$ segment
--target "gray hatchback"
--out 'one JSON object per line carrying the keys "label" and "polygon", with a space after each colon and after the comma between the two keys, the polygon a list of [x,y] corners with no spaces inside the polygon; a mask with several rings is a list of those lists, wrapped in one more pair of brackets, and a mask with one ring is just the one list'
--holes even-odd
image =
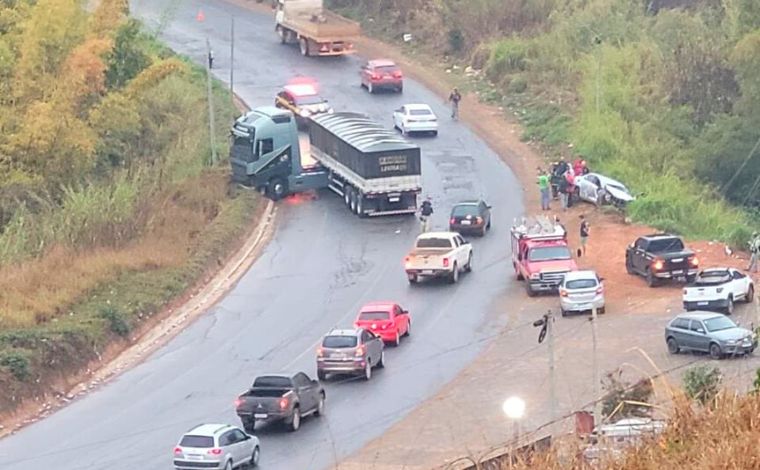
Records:
{"label": "gray hatchback", "polygon": [[665,337],[668,349],[671,354],[675,354],[682,350],[687,350],[708,352],[712,358],[718,359],[726,355],[736,355],[751,354],[757,346],[757,338],[754,333],[735,324],[730,318],[718,313],[700,311],[678,314],[665,328]]}

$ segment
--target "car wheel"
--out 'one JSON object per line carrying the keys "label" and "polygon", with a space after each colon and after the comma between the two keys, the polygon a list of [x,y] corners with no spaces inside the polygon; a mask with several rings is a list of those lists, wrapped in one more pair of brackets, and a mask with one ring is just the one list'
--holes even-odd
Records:
{"label": "car wheel", "polygon": [[374,87],[372,83],[373,82],[369,82],[367,86],[368,92],[371,94],[375,93],[374,92]]}
{"label": "car wheel", "polygon": [[309,49],[307,40],[305,38],[301,38],[299,42],[300,51],[302,56],[308,56],[309,54]]}
{"label": "car wheel", "polygon": [[753,301],[754,297],[754,289],[753,285],[750,285],[747,292],[745,296],[745,301],[746,303],[750,303]]}
{"label": "car wheel", "polygon": [[657,286],[657,279],[653,274],[649,268],[647,268],[645,276],[647,285],[648,287],[652,288]]}
{"label": "car wheel", "polygon": [[225,465],[224,468],[226,470],[232,470],[233,468],[233,462],[230,460],[228,460]]}
{"label": "car wheel", "polygon": [[529,282],[526,282],[525,286],[527,295],[530,297],[534,297],[536,296],[536,292],[532,289]]}
{"label": "car wheel", "polygon": [[630,260],[627,256],[626,259],[626,264],[625,262],[626,272],[630,275],[635,275],[636,273]]}
{"label": "car wheel", "polygon": [[287,182],[281,178],[273,178],[269,183],[267,191],[271,199],[276,201],[282,199],[286,195],[288,190],[287,186]]}
{"label": "car wheel", "polygon": [[722,352],[719,345],[715,343],[711,343],[710,345],[709,352],[711,358],[714,359],[720,359],[722,356]]}
{"label": "car wheel", "polygon": [[250,462],[250,467],[257,467],[259,463],[260,457],[260,450],[259,446],[256,446],[253,451]]}
{"label": "car wheel", "polygon": [[380,357],[380,358],[376,366],[379,368],[383,368],[385,367],[384,358],[384,351],[382,351]]}
{"label": "car wheel", "polygon": [[300,408],[296,407],[293,411],[293,415],[290,422],[288,427],[291,432],[295,432],[296,431],[300,428],[301,420],[301,415]]}
{"label": "car wheel", "polygon": [[668,352],[671,354],[678,354],[680,350],[680,348],[677,342],[673,337],[669,337],[667,340],[667,344]]}
{"label": "car wheel", "polygon": [[364,379],[364,380],[368,381],[371,379],[372,373],[372,368],[370,363],[369,360],[367,360],[363,375]]}
{"label": "car wheel", "polygon": [[487,230],[490,230],[491,228],[492,222],[490,218],[490,216],[487,224],[486,227]]}
{"label": "car wheel", "polygon": [[400,335],[398,331],[396,331],[395,336],[393,341],[393,345],[397,348],[400,344]]}
{"label": "car wheel", "polygon": [[321,393],[320,396],[315,413],[316,416],[324,416],[325,412],[325,397],[324,393]]}
{"label": "car wheel", "polygon": [[732,315],[734,311],[734,305],[733,296],[729,295],[726,308],[725,310],[727,315]]}
{"label": "car wheel", "polygon": [[326,381],[327,375],[326,371],[318,370],[317,373],[318,380],[322,381]]}
{"label": "car wheel", "polygon": [[468,258],[468,261],[465,267],[466,272],[472,272],[472,265],[473,261],[472,258],[472,254],[470,254]]}
{"label": "car wheel", "polygon": [[450,283],[455,284],[458,282],[459,276],[459,272],[458,267],[456,263],[454,263],[452,268],[452,272],[450,276]]}
{"label": "car wheel", "polygon": [[565,309],[561,309],[561,315],[562,317],[566,317],[568,314],[568,313]]}
{"label": "car wheel", "polygon": [[407,325],[407,329],[403,336],[406,337],[410,336],[411,334],[411,327],[412,323],[410,320]]}

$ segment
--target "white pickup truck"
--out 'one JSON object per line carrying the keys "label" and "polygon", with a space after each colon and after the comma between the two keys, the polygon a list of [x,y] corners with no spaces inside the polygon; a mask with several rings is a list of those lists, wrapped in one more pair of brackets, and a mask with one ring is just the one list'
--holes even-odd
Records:
{"label": "white pickup truck", "polygon": [[717,311],[723,311],[728,314],[733,313],[735,302],[741,300],[748,303],[753,300],[754,292],[754,287],[752,279],[735,268],[711,268],[702,270],[693,283],[685,287],[683,294],[683,306],[686,311],[698,310]]}
{"label": "white pickup truck", "polygon": [[405,270],[410,283],[414,284],[425,277],[445,277],[452,283],[457,283],[460,272],[470,272],[472,268],[472,247],[469,242],[464,240],[460,234],[452,232],[430,232],[421,234],[417,237],[414,248],[409,252],[405,259]]}

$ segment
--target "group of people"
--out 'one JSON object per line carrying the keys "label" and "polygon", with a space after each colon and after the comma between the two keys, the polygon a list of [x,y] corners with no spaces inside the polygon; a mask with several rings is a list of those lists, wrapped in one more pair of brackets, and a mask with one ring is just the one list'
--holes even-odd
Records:
{"label": "group of people", "polygon": [[587,174],[589,171],[586,161],[580,157],[575,160],[571,166],[566,160],[562,156],[557,162],[553,163],[550,170],[538,169],[538,182],[541,198],[541,206],[542,210],[551,210],[550,203],[551,199],[560,199],[561,203],[561,207],[563,211],[572,206],[575,189],[575,177],[581,175]]}

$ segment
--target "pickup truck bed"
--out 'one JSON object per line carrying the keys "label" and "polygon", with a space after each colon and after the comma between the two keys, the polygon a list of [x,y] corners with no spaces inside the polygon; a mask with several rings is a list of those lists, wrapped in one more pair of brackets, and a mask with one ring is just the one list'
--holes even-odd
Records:
{"label": "pickup truck bed", "polygon": [[423,277],[447,277],[451,283],[457,283],[460,272],[470,272],[472,268],[472,246],[458,234],[453,232],[433,232],[423,234],[418,237],[414,247],[407,255],[405,259],[405,269],[409,282],[415,284]]}
{"label": "pickup truck bed", "polygon": [[[251,388],[240,395],[236,401],[236,411],[242,422],[244,429],[248,432],[253,432],[256,422],[268,422],[283,421],[292,432],[299,429],[302,417],[312,414],[321,415],[323,411],[325,395],[324,391],[318,381],[309,379],[304,373],[299,373],[291,377],[287,376],[266,376],[257,378]],[[275,385],[287,385],[289,382],[291,386],[271,386]]]}
{"label": "pickup truck bed", "polygon": [[318,12],[298,9],[287,9],[280,24],[302,35],[318,41],[332,41],[353,38],[361,35],[361,29],[359,24],[332,12],[324,8]]}

